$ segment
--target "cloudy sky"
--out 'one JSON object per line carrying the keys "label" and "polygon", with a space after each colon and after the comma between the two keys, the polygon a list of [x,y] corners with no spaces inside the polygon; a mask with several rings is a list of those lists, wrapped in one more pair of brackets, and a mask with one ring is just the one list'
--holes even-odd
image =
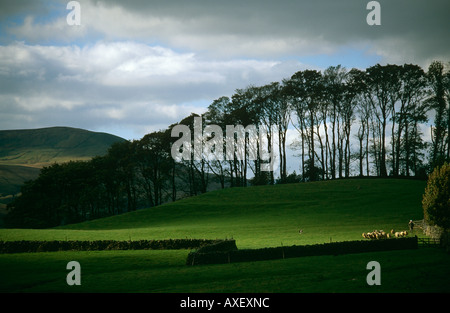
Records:
{"label": "cloudy sky", "polygon": [[69,25],[66,15],[77,12],[67,9],[67,0],[0,0],[0,129],[14,129],[56,126],[67,126],[112,133],[128,139],[139,139],[149,132],[165,128],[193,112],[201,114],[212,101],[222,96],[231,96],[236,89],[252,85],[261,85],[291,77],[297,70],[322,69],[340,64],[350,69],[354,67],[363,69],[378,63],[417,64],[425,68],[434,60],[450,61],[450,1],[443,0],[380,0],[381,26],[369,26],[366,21],[368,0],[317,0],[313,1],[215,0],[110,1],[80,0],[80,25]]}

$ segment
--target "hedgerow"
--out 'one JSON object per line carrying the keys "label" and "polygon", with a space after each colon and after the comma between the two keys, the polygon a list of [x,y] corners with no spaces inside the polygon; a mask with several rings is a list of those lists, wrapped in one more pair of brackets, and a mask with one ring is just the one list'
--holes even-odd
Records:
{"label": "hedgerow", "polygon": [[223,240],[191,239],[168,239],[166,240],[148,240],[126,241],[106,240],[84,241],[34,241],[30,240],[14,241],[0,241],[0,253],[13,253],[36,252],[68,251],[72,250],[77,251],[110,250],[167,250],[190,249],[197,249],[207,245],[215,244]]}
{"label": "hedgerow", "polygon": [[350,241],[326,243],[320,244],[299,246],[279,247],[256,249],[251,249],[220,251],[212,251],[208,252],[196,251],[190,252],[185,263],[188,265],[213,264],[256,261],[310,256],[331,255],[370,252],[409,249],[416,249],[418,245],[417,237],[405,238],[391,239],[372,241]]}

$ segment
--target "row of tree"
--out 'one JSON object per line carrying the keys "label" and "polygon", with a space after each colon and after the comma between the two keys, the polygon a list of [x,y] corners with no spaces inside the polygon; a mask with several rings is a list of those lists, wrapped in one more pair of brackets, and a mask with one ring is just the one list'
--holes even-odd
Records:
{"label": "row of tree", "polygon": [[[289,79],[262,86],[252,86],[239,90],[231,97],[222,97],[212,103],[204,115],[207,123],[220,125],[224,130],[226,125],[253,124],[266,128],[268,139],[268,150],[277,150],[279,166],[279,182],[290,181],[287,169],[287,154],[286,147],[287,131],[291,126],[298,131],[298,140],[290,146],[299,151],[300,180],[331,179],[354,176],[424,176],[428,172],[450,158],[450,110],[448,106],[450,99],[450,72],[444,70],[442,62],[433,62],[426,73],[420,66],[410,64],[382,66],[378,64],[363,71],[357,69],[347,70],[340,66],[332,66],[322,72],[315,70],[298,71]],[[253,164],[228,164],[228,172],[246,178],[247,168],[251,169],[256,181],[265,183],[267,178],[259,171],[258,160]],[[431,129],[431,138],[424,138],[423,129]],[[223,169],[227,164],[226,160],[214,166]],[[276,179],[271,172],[268,182],[274,183]],[[434,122],[428,119],[434,115]],[[351,165],[356,161],[356,169]]]}
{"label": "row of tree", "polygon": [[[201,118],[203,131],[206,125],[218,125],[226,138],[227,125],[255,125],[258,132],[263,132],[266,140],[254,143],[256,137],[248,134],[242,138],[237,132],[233,134],[233,157],[211,159],[208,152],[219,151],[217,146],[208,146],[211,151],[204,151],[201,158],[194,158],[195,150],[184,144],[180,149],[188,151],[190,157],[183,160],[174,160],[172,146],[180,138],[178,133],[172,131],[176,125],[186,125],[192,131],[200,115],[193,114],[163,130],[145,135],[142,139],[114,144],[105,156],[98,156],[87,162],[73,162],[52,165],[43,169],[38,179],[25,183],[21,194],[9,206],[10,211],[4,223],[11,227],[48,227],[132,211],[142,207],[150,207],[205,192],[211,189],[239,186],[333,179],[354,176],[426,176],[432,169],[450,159],[450,72],[445,70],[444,64],[436,61],[431,64],[426,72],[419,66],[410,64],[398,65],[375,65],[364,70],[353,69],[348,70],[340,66],[332,66],[323,71],[307,70],[297,72],[291,78],[261,86],[251,86],[236,90],[231,97],[223,96],[213,101]],[[298,138],[290,147],[298,151],[299,174],[287,172],[287,133],[289,129],[297,130]],[[258,145],[275,154],[278,171],[263,171],[261,165],[265,162]],[[201,141],[206,143],[219,134],[204,132]],[[431,138],[426,138],[422,129],[431,129]],[[229,142],[223,141],[223,151],[230,147]],[[253,152],[258,158],[249,157]]]}

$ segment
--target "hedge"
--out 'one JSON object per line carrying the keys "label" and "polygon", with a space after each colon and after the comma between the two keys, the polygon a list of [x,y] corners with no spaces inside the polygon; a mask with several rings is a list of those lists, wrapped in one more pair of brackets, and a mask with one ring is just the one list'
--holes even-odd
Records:
{"label": "hedge", "polygon": [[200,253],[206,253],[222,251],[222,252],[226,252],[234,250],[237,250],[237,248],[235,240],[231,239],[229,240],[223,240],[215,242],[210,244],[204,245],[195,252]]}
{"label": "hedge", "polygon": [[[210,258],[214,259],[214,256],[218,255],[222,256],[222,253],[226,254],[231,251],[238,251],[235,240],[231,239],[232,240],[225,240],[210,244],[199,248],[198,250],[190,252],[188,255],[186,263],[189,265],[194,265],[198,264],[196,260],[196,256],[199,255],[203,257]],[[222,262],[217,262],[220,263]]]}
{"label": "hedge", "polygon": [[190,239],[168,239],[166,240],[148,240],[126,241],[105,240],[87,241],[30,241],[26,240],[20,241],[0,241],[0,253],[12,253],[35,252],[68,251],[70,250],[81,251],[106,250],[167,250],[190,249],[200,248],[207,245],[216,244],[224,240]]}
{"label": "hedge", "polygon": [[309,256],[333,255],[381,251],[411,249],[417,249],[418,245],[417,237],[411,237],[409,238],[403,238],[369,241],[353,241],[337,242],[311,245],[267,248],[206,252],[195,251],[188,254],[186,265],[214,264],[268,260]]}

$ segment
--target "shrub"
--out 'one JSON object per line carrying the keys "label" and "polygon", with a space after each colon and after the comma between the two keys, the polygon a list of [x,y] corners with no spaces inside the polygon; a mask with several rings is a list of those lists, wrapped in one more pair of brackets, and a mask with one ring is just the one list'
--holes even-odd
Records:
{"label": "shrub", "polygon": [[424,213],[424,218],[429,224],[436,225],[443,228],[446,231],[450,229],[450,163],[446,163],[440,167],[435,168],[433,172],[430,174],[423,198],[422,202]]}

